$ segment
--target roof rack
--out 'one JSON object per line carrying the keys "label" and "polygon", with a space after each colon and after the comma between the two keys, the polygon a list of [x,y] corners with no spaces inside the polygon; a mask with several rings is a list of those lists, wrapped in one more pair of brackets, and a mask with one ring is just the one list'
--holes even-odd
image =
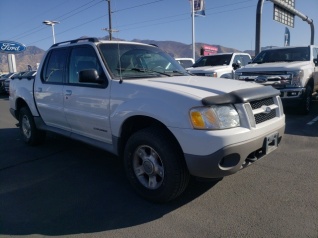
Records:
{"label": "roof rack", "polygon": [[95,37],[89,37],[85,38],[80,38],[73,40],[67,41],[56,43],[51,46],[51,48],[54,47],[64,44],[70,44],[77,43],[81,41],[95,42],[99,42],[99,39]]}
{"label": "roof rack", "polygon": [[159,48],[158,45],[151,43],[148,45],[154,46],[158,48]]}

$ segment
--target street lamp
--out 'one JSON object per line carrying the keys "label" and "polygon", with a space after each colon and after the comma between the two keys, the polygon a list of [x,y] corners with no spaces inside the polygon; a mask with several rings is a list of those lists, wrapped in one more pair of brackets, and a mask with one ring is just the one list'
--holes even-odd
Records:
{"label": "street lamp", "polygon": [[59,24],[61,22],[56,21],[52,21],[46,20],[42,22],[44,23],[43,24],[47,25],[52,26],[53,40],[53,44],[55,44],[55,37],[54,26],[55,24]]}

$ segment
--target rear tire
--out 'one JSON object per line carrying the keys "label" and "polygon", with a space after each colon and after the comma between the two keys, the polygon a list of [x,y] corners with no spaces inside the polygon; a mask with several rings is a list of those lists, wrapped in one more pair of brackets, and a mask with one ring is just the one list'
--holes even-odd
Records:
{"label": "rear tire", "polygon": [[20,109],[19,117],[20,131],[23,139],[26,144],[34,146],[43,142],[46,134],[45,131],[38,130],[35,125],[34,119],[30,111],[27,107],[24,107]]}
{"label": "rear tire", "polygon": [[124,165],[129,181],[138,194],[150,201],[162,203],[167,202],[176,198],[185,190],[188,184],[190,176],[181,150],[176,144],[169,134],[163,130],[156,127],[150,127],[137,132],[132,135],[127,142],[124,153]]}

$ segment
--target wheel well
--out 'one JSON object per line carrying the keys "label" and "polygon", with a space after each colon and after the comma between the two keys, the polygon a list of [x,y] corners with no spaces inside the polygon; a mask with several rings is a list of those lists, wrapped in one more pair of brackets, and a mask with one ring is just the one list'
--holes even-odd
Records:
{"label": "wheel well", "polygon": [[148,127],[158,127],[162,130],[164,130],[167,135],[171,137],[171,138],[174,142],[177,147],[182,151],[181,147],[174,135],[172,133],[164,124],[157,120],[153,118],[145,116],[133,116],[126,120],[122,126],[121,130],[120,137],[118,144],[118,154],[121,158],[123,155],[124,149],[128,139],[135,132]]}
{"label": "wheel well", "polygon": [[15,115],[16,113],[16,117],[19,121],[19,117],[20,109],[24,107],[25,107],[29,108],[27,104],[22,98],[18,98],[16,101],[16,110]]}
{"label": "wheel well", "polygon": [[314,88],[314,79],[312,78],[311,77],[308,81],[307,85],[310,85],[313,90]]}

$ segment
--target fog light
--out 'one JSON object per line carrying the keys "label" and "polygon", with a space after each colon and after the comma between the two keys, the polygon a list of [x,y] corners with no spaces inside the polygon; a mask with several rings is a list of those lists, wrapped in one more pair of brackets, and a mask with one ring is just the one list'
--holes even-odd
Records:
{"label": "fog light", "polygon": [[222,159],[219,164],[222,167],[226,168],[230,168],[236,166],[240,161],[240,155],[236,153],[235,153],[228,155],[222,158]]}
{"label": "fog light", "polygon": [[297,96],[298,94],[297,90],[296,92],[289,92],[288,91],[287,96]]}

